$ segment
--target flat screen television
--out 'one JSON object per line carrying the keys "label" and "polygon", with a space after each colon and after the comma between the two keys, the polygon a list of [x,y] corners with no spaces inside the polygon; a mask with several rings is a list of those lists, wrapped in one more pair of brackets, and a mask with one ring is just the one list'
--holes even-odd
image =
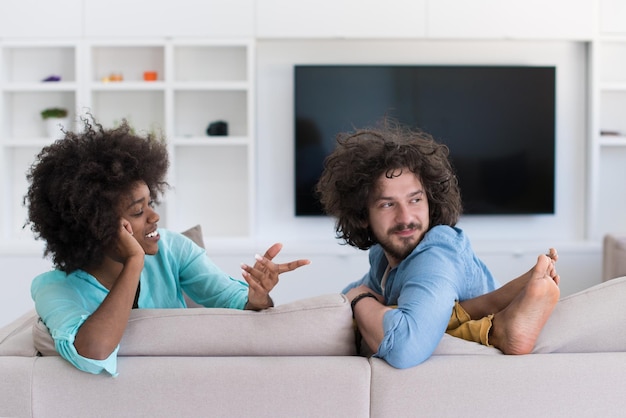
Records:
{"label": "flat screen television", "polygon": [[295,216],[309,216],[324,215],[313,188],[322,172],[324,158],[334,149],[337,133],[375,125],[387,117],[427,132],[449,147],[451,160],[460,184],[464,215],[513,215],[554,214],[555,205],[555,67],[540,66],[374,65],[296,65],[294,69],[295,119]]}

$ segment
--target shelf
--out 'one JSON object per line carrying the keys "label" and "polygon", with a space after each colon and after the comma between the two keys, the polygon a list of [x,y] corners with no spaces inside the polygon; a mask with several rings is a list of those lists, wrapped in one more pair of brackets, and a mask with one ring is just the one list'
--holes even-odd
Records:
{"label": "shelf", "polygon": [[[626,88],[618,90],[617,89],[607,90],[603,89],[599,91],[599,116],[598,120],[600,125],[600,131],[612,131],[622,133],[626,133]],[[626,84],[619,84],[619,86],[625,86]]]}
{"label": "shelf", "polygon": [[2,58],[2,79],[6,84],[17,83],[30,83],[41,82],[41,84],[48,84],[41,81],[52,75],[59,76],[63,82],[76,82],[77,76],[75,64],[76,60],[76,46],[65,45],[53,46],[55,45],[37,46],[25,44],[21,46],[9,46],[4,48]]}
{"label": "shelf", "polygon": [[210,82],[246,81],[250,78],[248,71],[248,55],[249,47],[245,45],[226,45],[204,44],[185,45],[175,44],[173,49],[174,60],[173,77],[174,82]]}
{"label": "shelf", "polygon": [[[143,81],[143,75],[145,71],[155,71],[159,80],[165,79],[164,75],[165,61],[165,45],[152,44],[136,45],[121,44],[115,46],[101,45],[91,46],[91,63],[92,67],[89,73],[92,81],[100,81],[107,77],[114,75],[120,76],[125,80],[120,83]],[[115,84],[119,82],[108,83]]]}
{"label": "shelf", "polygon": [[600,135],[599,145],[603,147],[626,147],[626,135],[620,135],[616,136],[608,135]]}
{"label": "shelf", "polygon": [[249,139],[246,137],[218,136],[205,136],[201,137],[175,138],[170,140],[170,144],[176,146],[197,146],[201,147],[242,146],[249,146]]}
{"label": "shelf", "polygon": [[90,85],[91,91],[161,91],[165,89],[165,83],[161,81],[122,81],[118,82],[95,82]]}
{"label": "shelf", "polygon": [[77,87],[77,83],[73,82],[41,82],[37,83],[27,82],[19,82],[17,83],[8,83],[2,88],[6,92],[28,92],[69,91],[76,91]]}
{"label": "shelf", "polygon": [[604,83],[600,83],[599,88],[600,91],[613,92],[626,92],[626,81],[624,82]]}
{"label": "shelf", "polygon": [[186,91],[193,90],[198,91],[205,90],[228,91],[228,90],[237,91],[246,91],[249,87],[249,83],[242,81],[232,81],[228,82],[224,81],[206,82],[191,81],[189,82],[176,82],[172,83],[172,88],[175,90]]}
{"label": "shelf", "polygon": [[626,84],[626,60],[623,58],[626,57],[626,41],[615,41],[600,41],[598,45],[598,53],[599,75],[600,85],[609,84],[614,84],[621,85]]}
{"label": "shelf", "polygon": [[[101,39],[96,40],[74,39],[55,43],[48,40],[0,44],[0,111],[0,195],[4,203],[0,208],[0,244],[5,248],[20,242],[25,249],[33,239],[30,231],[21,228],[26,218],[26,209],[20,205],[27,188],[26,171],[41,148],[52,143],[56,139],[48,137],[40,113],[45,107],[63,107],[69,110],[71,120],[76,120],[87,112],[106,128],[118,126],[124,118],[138,134],[153,133],[164,136],[168,144],[171,166],[167,180],[173,187],[164,197],[160,212],[162,225],[178,230],[188,227],[190,222],[202,224],[206,234],[217,239],[249,239],[253,231],[254,175],[253,97],[252,42],[248,40],[150,39],[145,40]],[[214,121],[227,121],[229,136],[207,136],[206,129]],[[156,81],[144,80],[144,71],[156,71]],[[42,82],[51,75],[60,75],[61,82]],[[120,81],[105,80],[116,75],[122,76]]]}

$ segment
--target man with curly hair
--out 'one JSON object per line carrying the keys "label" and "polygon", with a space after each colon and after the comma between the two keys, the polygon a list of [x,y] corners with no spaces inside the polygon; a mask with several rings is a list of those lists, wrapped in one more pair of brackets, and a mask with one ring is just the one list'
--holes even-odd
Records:
{"label": "man with curly hair", "polygon": [[363,340],[374,355],[400,369],[415,366],[430,357],[445,332],[461,338],[496,347],[506,354],[523,354],[531,352],[541,330],[559,299],[558,276],[553,263],[558,259],[555,249],[538,257],[536,265],[525,274],[500,287],[484,264],[475,254],[465,233],[455,226],[461,213],[461,201],[458,183],[448,158],[448,149],[426,133],[410,129],[388,120],[383,126],[339,135],[336,149],[326,158],[324,170],[316,188],[325,212],[336,218],[336,236],[350,245],[369,252],[370,270],[362,279],[347,286],[343,291],[351,303],[356,324]]}
{"label": "man with curly hair", "polygon": [[34,279],[31,290],[37,312],[49,330],[59,354],[80,370],[97,374],[105,370],[113,375],[117,375],[117,352],[132,308],[186,308],[184,294],[205,307],[262,310],[274,305],[269,293],[278,282],[278,275],[309,263],[307,259],[281,264],[271,262],[281,249],[280,243],[270,247],[263,257],[257,256],[254,266],[242,265],[242,274],[246,282],[233,279],[212,263],[203,249],[184,236],[158,227],[159,217],[154,204],[167,187],[165,179],[169,163],[166,144],[151,135],[144,137],[135,135],[125,121],[118,128],[107,130],[92,119],[83,119],[84,127],[82,133],[66,132],[65,138],[43,148],[27,174],[30,184],[25,200],[28,210],[30,226],[36,237],[45,241],[45,256],[51,256],[56,269],[42,274]]}

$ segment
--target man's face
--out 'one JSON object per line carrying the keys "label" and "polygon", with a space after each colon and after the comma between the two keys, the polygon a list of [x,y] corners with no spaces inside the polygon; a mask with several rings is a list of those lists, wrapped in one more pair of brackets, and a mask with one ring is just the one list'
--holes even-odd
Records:
{"label": "man's face", "polygon": [[429,207],[426,193],[418,177],[407,168],[394,171],[394,177],[388,178],[383,174],[378,180],[368,203],[368,218],[369,226],[374,236],[384,250],[391,267],[395,267],[405,258],[409,255],[422,239],[429,227]]}

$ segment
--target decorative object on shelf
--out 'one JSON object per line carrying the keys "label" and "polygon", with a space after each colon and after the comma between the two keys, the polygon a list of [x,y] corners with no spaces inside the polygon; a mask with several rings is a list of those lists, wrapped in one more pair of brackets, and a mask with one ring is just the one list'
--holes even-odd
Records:
{"label": "decorative object on shelf", "polygon": [[61,76],[57,75],[51,75],[42,80],[42,82],[57,82],[61,81]]}
{"label": "decorative object on shelf", "polygon": [[102,82],[119,82],[123,81],[123,74],[121,73],[112,73],[108,76],[106,76],[101,79]]}
{"label": "decorative object on shelf", "polygon": [[158,77],[158,75],[157,71],[145,71],[143,74],[144,81],[156,81]]}
{"label": "decorative object on shelf", "polygon": [[228,123],[224,121],[220,120],[219,121],[215,121],[210,123],[207,129],[207,135],[212,136],[227,136],[228,134]]}
{"label": "decorative object on shelf", "polygon": [[600,133],[601,136],[623,136],[624,134],[624,133],[617,130],[601,130]]}
{"label": "decorative object on shelf", "polygon": [[69,130],[69,124],[68,111],[63,108],[47,108],[41,111],[41,116],[44,121],[46,125],[46,132],[50,138],[57,138],[61,136],[64,130]]}

